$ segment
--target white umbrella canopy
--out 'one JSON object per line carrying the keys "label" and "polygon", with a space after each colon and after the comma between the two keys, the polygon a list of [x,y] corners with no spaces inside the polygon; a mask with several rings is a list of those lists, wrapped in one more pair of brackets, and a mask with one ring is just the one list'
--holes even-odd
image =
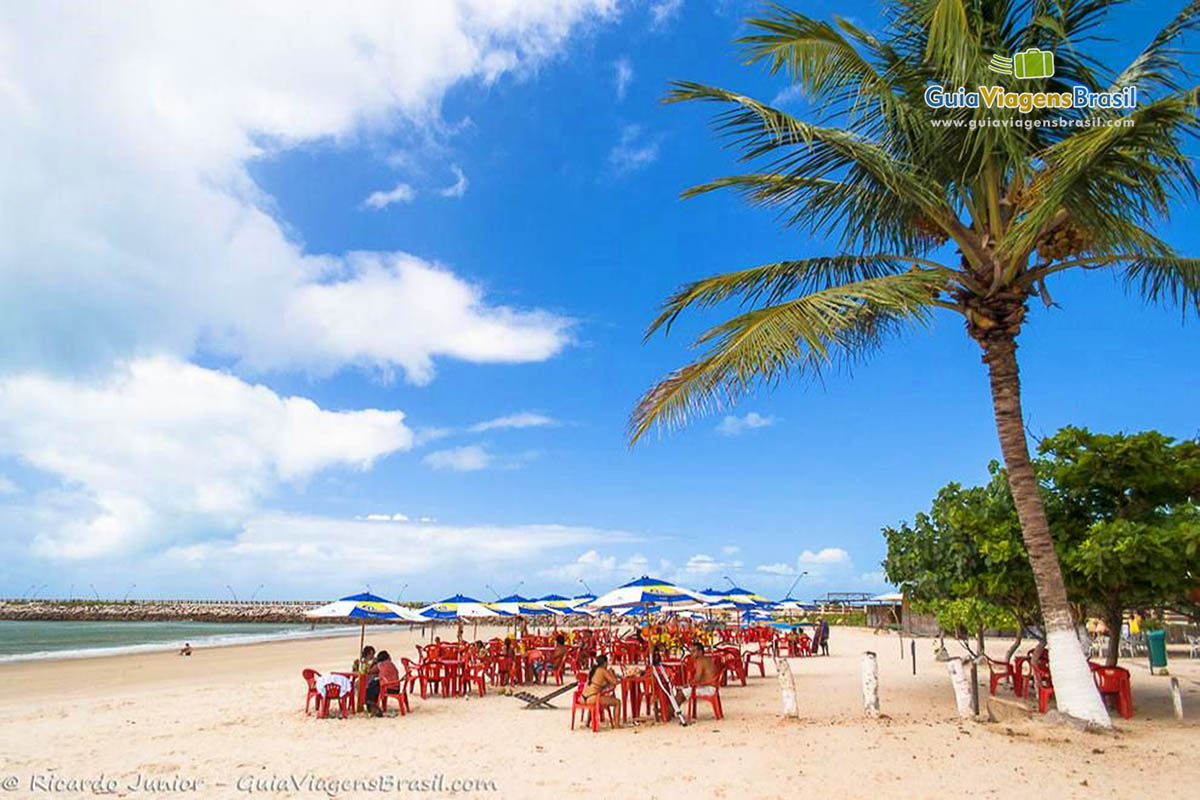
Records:
{"label": "white umbrella canopy", "polygon": [[588,610],[578,607],[574,599],[555,594],[551,594],[537,599],[537,603],[556,615],[561,616],[593,616]]}
{"label": "white umbrella canopy", "polygon": [[514,616],[507,612],[491,608],[487,605],[473,598],[458,594],[437,603],[431,604],[419,610],[419,614],[426,620],[448,620],[505,617]]}
{"label": "white umbrella canopy", "polygon": [[305,616],[311,618],[344,618],[358,620],[370,620],[423,623],[429,620],[412,610],[368,593],[345,597],[306,612]]}
{"label": "white umbrella canopy", "polygon": [[555,613],[537,602],[521,596],[514,594],[486,604],[489,608],[515,616],[548,616]]}
{"label": "white umbrella canopy", "polygon": [[414,611],[369,593],[363,593],[348,596],[308,611],[305,616],[311,618],[344,618],[358,621],[360,625],[360,651],[364,643],[366,622],[371,620],[396,622],[425,623],[430,621]]}
{"label": "white umbrella canopy", "polygon": [[602,595],[590,604],[597,608],[621,608],[654,604],[661,605],[670,605],[692,603],[704,603],[706,599],[701,594],[660,579],[643,576],[638,579],[630,582]]}

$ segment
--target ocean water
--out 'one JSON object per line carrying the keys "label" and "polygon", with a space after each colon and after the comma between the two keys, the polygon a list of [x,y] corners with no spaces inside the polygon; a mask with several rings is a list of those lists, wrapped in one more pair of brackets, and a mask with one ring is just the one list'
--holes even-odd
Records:
{"label": "ocean water", "polygon": [[320,637],[358,631],[357,627],[318,626],[314,629],[306,624],[171,622],[137,621],[0,621],[0,663],[55,658],[74,658],[178,649],[187,641],[195,648],[210,646],[286,639]]}

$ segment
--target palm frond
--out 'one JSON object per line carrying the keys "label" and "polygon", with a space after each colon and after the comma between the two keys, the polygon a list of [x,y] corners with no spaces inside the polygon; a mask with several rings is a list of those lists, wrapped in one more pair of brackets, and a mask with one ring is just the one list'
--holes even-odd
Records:
{"label": "palm frond", "polygon": [[667,334],[680,313],[690,308],[707,308],[739,297],[743,303],[772,305],[795,293],[807,294],[902,272],[904,263],[915,263],[913,259],[891,254],[843,255],[784,261],[716,275],[690,283],[682,287],[665,301],[660,313],[650,325],[645,335],[647,339],[660,330]]}
{"label": "palm frond", "polygon": [[652,426],[679,427],[694,413],[725,407],[759,383],[769,386],[788,376],[818,375],[824,368],[861,358],[907,324],[923,324],[929,319],[932,299],[945,287],[945,277],[929,270],[879,276],[834,286],[787,301],[748,311],[706,331],[694,344],[708,349],[703,358],[669,374],[642,397],[630,418],[630,442],[637,442]]}
{"label": "palm frond", "polygon": [[692,82],[676,82],[665,101],[670,103],[699,100],[722,103],[731,107],[717,115],[716,126],[740,151],[741,161],[771,156],[770,169],[775,174],[803,175],[810,179],[836,179],[846,226],[844,249],[905,248],[915,245],[909,221],[921,212],[937,223],[954,217],[941,186],[910,163],[897,159],[882,146],[846,129],[825,127],[803,122],[782,111],[744,95]]}
{"label": "palm frond", "polygon": [[1200,193],[1200,185],[1189,158],[1180,147],[1182,135],[1195,135],[1199,120],[1191,97],[1173,94],[1137,109],[1125,116],[1133,125],[1109,125],[1115,115],[1096,115],[1094,127],[1085,128],[1055,144],[1041,154],[1044,167],[1028,189],[1038,202],[1016,222],[1000,246],[1006,257],[1028,252],[1053,218],[1065,210],[1078,225],[1099,232],[1126,219],[1147,224],[1168,213],[1171,201],[1184,195]]}
{"label": "palm frond", "polygon": [[1200,314],[1200,259],[1162,256],[1141,256],[1133,258],[1123,271],[1123,277],[1127,288],[1135,290],[1144,298],[1150,302],[1179,307],[1184,314],[1191,312]]}
{"label": "palm frond", "polygon": [[1110,87],[1110,91],[1118,91],[1128,86],[1136,86],[1143,91],[1162,89],[1176,93],[1184,90],[1178,78],[1183,71],[1180,58],[1190,52],[1180,48],[1178,42],[1183,34],[1200,26],[1200,0],[1190,0],[1174,19],[1161,29],[1151,42],[1116,78]]}

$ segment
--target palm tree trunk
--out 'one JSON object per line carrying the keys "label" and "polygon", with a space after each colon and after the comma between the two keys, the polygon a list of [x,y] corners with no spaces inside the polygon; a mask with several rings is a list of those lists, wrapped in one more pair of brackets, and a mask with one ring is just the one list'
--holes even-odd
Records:
{"label": "palm tree trunk", "polygon": [[1050,651],[1050,666],[1055,689],[1056,705],[1062,713],[1104,727],[1111,727],[1111,720],[1096,688],[1072,619],[1063,578],[1025,437],[1015,339],[1010,336],[993,336],[986,339],[984,360],[988,367],[996,425],[1011,492],[1021,524],[1023,537],[1034,576]]}

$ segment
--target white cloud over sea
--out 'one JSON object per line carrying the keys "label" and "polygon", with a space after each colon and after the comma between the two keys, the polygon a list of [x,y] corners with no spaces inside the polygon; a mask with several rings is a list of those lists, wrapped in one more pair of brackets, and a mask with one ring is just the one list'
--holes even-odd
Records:
{"label": "white cloud over sea", "polygon": [[[8,4],[0,9],[0,143],[8,158],[0,192],[0,337],[0,458],[22,466],[21,489],[6,475],[0,484],[9,545],[62,563],[139,552],[228,554],[233,544],[195,544],[206,535],[236,533],[265,552],[261,520],[287,520],[268,511],[280,490],[330,470],[369,470],[383,457],[415,447],[415,437],[398,409],[327,409],[302,396],[283,396],[258,381],[279,373],[323,377],[351,367],[421,386],[435,378],[438,359],[500,364],[543,361],[571,342],[573,321],[556,312],[499,303],[470,276],[471,264],[446,264],[398,250],[311,253],[250,174],[253,163],[311,145],[348,146],[406,130],[438,137],[442,98],[455,85],[529,76],[573,36],[614,13],[614,0],[470,0],[367,2],[346,6],[215,1],[210,3]],[[364,204],[375,210],[424,198],[410,184],[385,177]],[[455,199],[467,192],[467,175],[452,164],[449,183],[432,193]],[[523,534],[516,527],[502,539],[510,543]]]}

